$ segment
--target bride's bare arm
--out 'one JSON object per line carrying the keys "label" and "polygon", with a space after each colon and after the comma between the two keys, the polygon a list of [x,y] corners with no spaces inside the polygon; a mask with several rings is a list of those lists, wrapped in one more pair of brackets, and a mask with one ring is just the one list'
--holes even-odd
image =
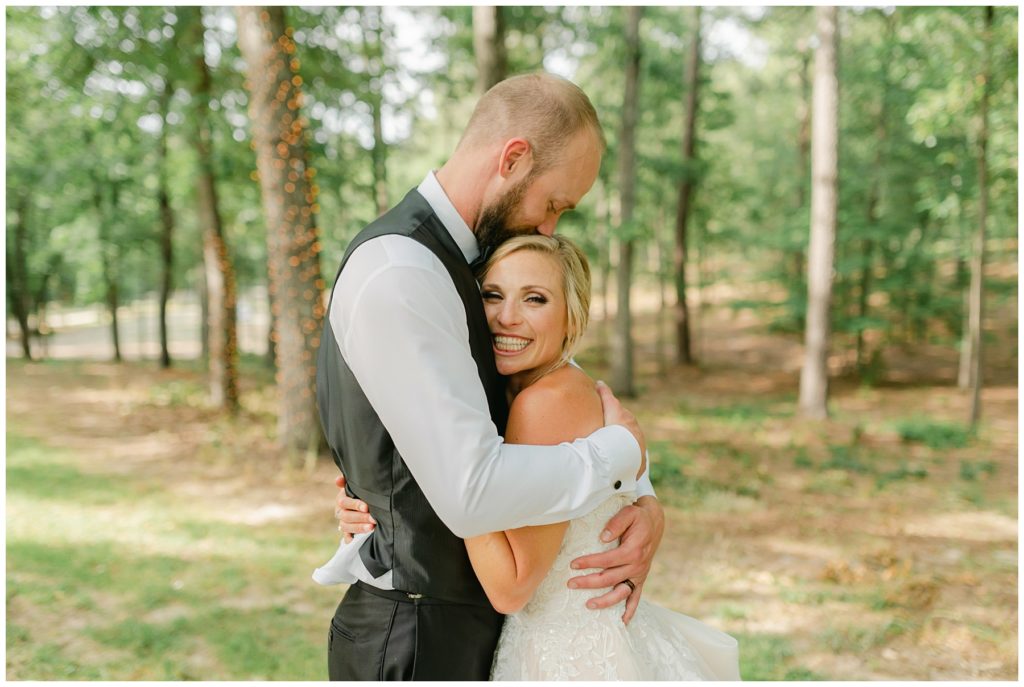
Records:
{"label": "bride's bare arm", "polygon": [[[467,550],[475,572],[496,611],[507,614],[520,610],[531,598],[555,560],[568,524],[564,522],[550,525],[519,528],[466,539]],[[601,403],[590,380],[581,371],[571,368],[562,368],[524,389],[515,399],[511,407],[505,437],[507,442],[521,444],[554,445],[586,435],[602,425]]]}

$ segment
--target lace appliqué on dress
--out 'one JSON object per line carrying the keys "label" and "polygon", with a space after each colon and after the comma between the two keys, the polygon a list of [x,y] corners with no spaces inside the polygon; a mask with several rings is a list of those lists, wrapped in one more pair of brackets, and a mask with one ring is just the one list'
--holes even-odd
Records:
{"label": "lace appliqu\u00e9 on dress", "polygon": [[[616,495],[589,514],[571,522],[553,567],[529,603],[520,612],[507,617],[492,666],[492,680],[702,680],[716,677],[686,638],[686,629],[677,621],[685,616],[642,601],[632,621],[626,627],[622,622],[623,604],[597,611],[586,609],[587,599],[603,594],[605,590],[573,590],[566,587],[568,579],[583,572],[571,570],[570,562],[579,556],[614,547],[616,543],[602,544],[598,536],[607,520],[631,500],[629,495]],[[717,630],[706,629],[721,636]]]}

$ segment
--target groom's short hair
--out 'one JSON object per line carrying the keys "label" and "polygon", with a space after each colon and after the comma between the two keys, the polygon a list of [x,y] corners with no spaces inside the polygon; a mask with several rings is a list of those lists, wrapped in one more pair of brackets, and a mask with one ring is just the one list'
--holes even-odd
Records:
{"label": "groom's short hair", "polygon": [[515,137],[525,138],[530,144],[533,158],[533,168],[531,175],[539,174],[555,164],[567,145],[577,133],[589,129],[603,154],[606,147],[606,140],[595,109],[587,95],[578,86],[564,78],[543,72],[513,76],[498,83],[486,92],[477,103],[458,146],[472,146]]}

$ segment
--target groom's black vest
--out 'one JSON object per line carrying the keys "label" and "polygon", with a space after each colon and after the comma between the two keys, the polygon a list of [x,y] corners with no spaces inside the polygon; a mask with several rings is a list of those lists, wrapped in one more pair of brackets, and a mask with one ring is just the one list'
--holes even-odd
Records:
{"label": "groom's black vest", "polygon": [[[490,605],[471,567],[463,540],[455,536],[440,520],[419,487],[374,408],[370,404],[340,351],[328,317],[320,343],[317,376],[317,396],[321,421],[336,463],[345,475],[349,494],[366,502],[378,526],[358,551],[369,572],[376,577],[392,569],[395,589],[451,602]],[[425,199],[414,189],[400,203],[361,231],[348,246],[338,273],[339,277],[353,251],[362,243],[376,237],[393,234],[408,236],[425,246],[443,263],[464,304],[472,354],[488,399],[490,414],[500,434],[504,432],[508,413],[504,381],[495,368],[491,339],[478,286],[460,249]],[[418,401],[425,405],[432,403],[431,388],[417,386],[414,380],[407,380],[410,393],[420,394]],[[375,316],[385,318],[396,315],[382,310]],[[370,372],[387,376],[387,368]]]}

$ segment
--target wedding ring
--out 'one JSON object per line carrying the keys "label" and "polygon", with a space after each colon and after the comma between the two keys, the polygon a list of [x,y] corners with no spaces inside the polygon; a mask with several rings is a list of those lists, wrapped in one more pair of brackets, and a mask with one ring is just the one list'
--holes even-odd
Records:
{"label": "wedding ring", "polygon": [[636,588],[634,583],[629,579],[627,578],[621,582],[621,584],[625,584],[630,588],[631,592],[635,592]]}

